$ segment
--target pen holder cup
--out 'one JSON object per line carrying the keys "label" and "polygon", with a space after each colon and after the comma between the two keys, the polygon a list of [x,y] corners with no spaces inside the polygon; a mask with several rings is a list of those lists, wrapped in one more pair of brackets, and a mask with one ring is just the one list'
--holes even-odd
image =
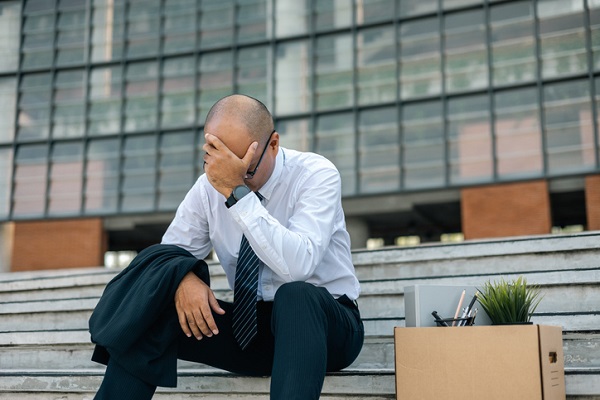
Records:
{"label": "pen holder cup", "polygon": [[461,326],[470,326],[474,325],[474,317],[467,317],[463,318],[456,318],[438,319],[435,321],[438,327],[452,327],[454,323],[455,328],[456,327]]}

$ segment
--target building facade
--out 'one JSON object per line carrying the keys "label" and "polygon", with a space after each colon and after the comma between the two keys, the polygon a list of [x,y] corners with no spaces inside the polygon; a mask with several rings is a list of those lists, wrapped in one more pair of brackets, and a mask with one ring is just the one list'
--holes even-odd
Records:
{"label": "building facade", "polygon": [[384,244],[408,244],[460,237],[471,238],[540,234],[573,225],[585,229],[600,229],[600,0],[0,0],[0,237],[4,246],[0,253],[1,270],[101,265],[105,251],[138,250],[159,240],[180,201],[202,171],[203,122],[210,105],[226,94],[243,93],[259,98],[272,110],[283,146],[320,153],[332,160],[342,174],[344,203],[354,247],[364,247],[370,237]]}

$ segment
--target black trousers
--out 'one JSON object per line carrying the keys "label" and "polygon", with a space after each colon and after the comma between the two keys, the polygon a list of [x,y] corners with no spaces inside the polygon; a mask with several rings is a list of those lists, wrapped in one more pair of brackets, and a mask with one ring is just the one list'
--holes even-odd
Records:
{"label": "black trousers", "polygon": [[[364,336],[364,331],[357,305],[344,296],[336,300],[324,289],[302,282],[285,283],[277,292],[273,302],[261,302],[257,303],[258,319],[258,335],[243,352],[233,337],[232,326],[232,304],[220,301],[221,307],[227,312],[223,315],[213,314],[220,333],[210,338],[206,337],[199,341],[194,338],[189,338],[181,332],[178,338],[178,358],[185,360],[202,363],[243,375],[256,376],[271,376],[271,399],[319,399],[326,372],[340,370],[350,365],[357,357],[362,347]],[[125,399],[142,400],[151,398],[156,387],[130,374],[112,360],[108,365],[104,379],[95,399],[100,400],[108,399],[112,400]]]}

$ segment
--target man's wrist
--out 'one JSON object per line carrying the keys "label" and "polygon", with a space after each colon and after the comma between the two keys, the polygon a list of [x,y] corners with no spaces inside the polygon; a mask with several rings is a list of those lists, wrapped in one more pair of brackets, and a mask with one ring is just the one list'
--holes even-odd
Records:
{"label": "man's wrist", "polygon": [[242,184],[237,186],[233,188],[225,203],[227,207],[228,208],[229,208],[235,204],[240,200],[251,192],[250,188],[248,188],[248,186]]}

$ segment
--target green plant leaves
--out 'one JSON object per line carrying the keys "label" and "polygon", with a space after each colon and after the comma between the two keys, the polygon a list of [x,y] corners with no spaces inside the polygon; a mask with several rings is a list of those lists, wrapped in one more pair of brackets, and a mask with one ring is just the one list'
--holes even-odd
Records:
{"label": "green plant leaves", "polygon": [[526,278],[520,277],[515,280],[511,281],[500,280],[495,282],[487,281],[483,288],[479,289],[480,293],[478,298],[479,302],[494,324],[526,323],[530,321],[531,316],[539,304],[542,298],[539,286],[527,286]]}

